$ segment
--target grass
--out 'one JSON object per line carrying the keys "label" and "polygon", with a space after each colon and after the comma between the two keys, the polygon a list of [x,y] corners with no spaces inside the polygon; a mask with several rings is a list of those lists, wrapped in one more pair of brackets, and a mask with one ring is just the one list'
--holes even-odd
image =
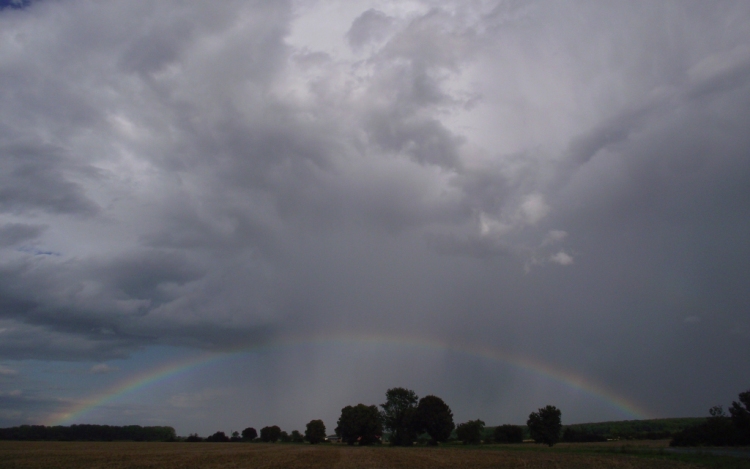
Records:
{"label": "grass", "polygon": [[512,468],[566,469],[571,468],[656,469],[709,467],[723,469],[750,468],[750,460],[745,459],[711,456],[663,454],[664,443],[650,442],[643,446],[608,443],[559,445],[552,448],[532,444],[467,447],[456,446],[437,448],[350,447],[343,445],[324,445],[208,443],[68,442],[46,442],[0,441],[0,469],[83,468],[111,468],[115,469],[268,468],[306,469],[327,468],[351,469],[358,468],[430,469],[437,468]]}

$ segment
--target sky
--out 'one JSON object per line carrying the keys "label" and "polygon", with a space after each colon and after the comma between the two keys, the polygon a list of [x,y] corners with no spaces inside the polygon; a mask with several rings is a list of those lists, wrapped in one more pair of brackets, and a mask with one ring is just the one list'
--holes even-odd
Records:
{"label": "sky", "polygon": [[157,1],[31,0],[0,5],[0,427],[28,424],[172,425],[181,436],[277,425],[289,432],[321,418],[331,434],[344,405],[383,403],[387,388],[403,387],[444,398],[458,423],[479,417],[489,425],[524,424],[530,413],[548,404],[561,408],[563,423],[707,415],[710,406],[729,403],[750,385],[750,2],[646,1],[387,0]]}

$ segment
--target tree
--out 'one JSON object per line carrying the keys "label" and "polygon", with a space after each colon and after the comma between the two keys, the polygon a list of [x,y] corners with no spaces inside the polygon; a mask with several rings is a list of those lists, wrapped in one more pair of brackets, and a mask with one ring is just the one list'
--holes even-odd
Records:
{"label": "tree", "polygon": [[750,445],[750,390],[738,394],[740,402],[734,401],[729,409],[729,417],[724,412],[722,406],[714,406],[709,411],[710,416],[703,423],[689,427],[674,435],[669,446],[733,446]]}
{"label": "tree", "polygon": [[452,413],[447,404],[439,397],[432,395],[428,395],[419,400],[415,417],[417,433],[426,432],[431,436],[430,444],[434,445],[440,442],[445,442],[450,436],[455,426]]}
{"label": "tree", "polygon": [[338,425],[335,431],[337,435],[341,436],[342,440],[350,445],[358,441],[360,445],[368,445],[378,440],[382,435],[382,426],[381,417],[376,406],[367,406],[361,403],[356,406],[347,406],[342,409],[341,415],[337,423]]}
{"label": "tree", "polygon": [[750,444],[750,390],[738,394],[740,402],[734,401],[729,409],[732,424],[736,432],[737,444],[742,445],[746,445]]}
{"label": "tree", "polygon": [[458,439],[462,441],[464,445],[475,444],[480,444],[482,437],[485,423],[478,419],[468,421],[457,426],[456,429]]}
{"label": "tree", "polygon": [[383,425],[386,430],[391,432],[390,439],[391,445],[398,446],[411,446],[416,439],[417,433],[415,418],[418,400],[418,396],[413,391],[403,388],[391,388],[386,393],[386,403],[379,405],[382,409],[381,414]]}
{"label": "tree", "polygon": [[281,431],[278,426],[274,425],[275,426],[267,426],[262,428],[260,432],[260,437],[261,441],[274,443],[279,439],[281,435]]}
{"label": "tree", "polygon": [[732,420],[725,414],[722,406],[718,405],[709,409],[710,417],[706,418],[704,422],[686,428],[674,435],[672,440],[669,446],[724,446],[736,444],[737,437],[737,433],[732,424]]}
{"label": "tree", "polygon": [[311,420],[306,426],[305,439],[312,444],[317,444],[325,441],[326,437],[326,428],[322,420]]}
{"label": "tree", "polygon": [[242,439],[245,441],[252,441],[258,437],[258,434],[255,428],[251,427],[248,427],[242,431]]}
{"label": "tree", "polygon": [[495,427],[493,435],[495,443],[523,443],[523,431],[522,427],[515,425],[509,425],[508,424]]}
{"label": "tree", "polygon": [[206,442],[229,442],[230,440],[228,436],[223,432],[221,431],[217,431],[217,432],[213,434],[205,439]]}
{"label": "tree", "polygon": [[304,442],[304,438],[302,434],[297,430],[293,430],[291,433],[291,441],[294,443],[302,443]]}
{"label": "tree", "polygon": [[236,431],[233,431],[231,435],[230,441],[234,442],[238,442],[241,441],[240,433]]}
{"label": "tree", "polygon": [[531,413],[527,422],[531,436],[537,443],[542,443],[547,444],[551,447],[559,441],[562,427],[561,418],[561,411],[554,406],[548,406],[541,408],[536,412]]}

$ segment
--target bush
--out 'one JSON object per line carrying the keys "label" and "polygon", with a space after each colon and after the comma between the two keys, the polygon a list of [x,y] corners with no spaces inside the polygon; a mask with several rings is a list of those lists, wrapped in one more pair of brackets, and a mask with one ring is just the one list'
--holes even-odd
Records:
{"label": "bush", "polygon": [[458,440],[462,441],[464,445],[475,444],[480,444],[485,424],[482,420],[470,420],[457,426],[456,431]]}
{"label": "bush", "polygon": [[228,442],[231,440],[230,439],[225,433],[221,431],[217,431],[217,432],[213,434],[205,439],[206,442]]}
{"label": "bush", "polygon": [[505,424],[507,425],[502,425],[495,428],[493,434],[494,443],[523,443],[523,430],[521,426]]}
{"label": "bush", "polygon": [[279,440],[281,436],[281,431],[278,426],[274,425],[275,426],[267,426],[262,428],[260,432],[260,437],[261,441],[265,442],[269,442],[273,443]]}

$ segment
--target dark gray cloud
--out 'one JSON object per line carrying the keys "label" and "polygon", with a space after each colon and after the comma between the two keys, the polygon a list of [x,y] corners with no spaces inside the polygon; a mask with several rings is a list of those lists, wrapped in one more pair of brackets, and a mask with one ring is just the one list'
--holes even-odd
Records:
{"label": "dark gray cloud", "polygon": [[[750,11],[743,2],[639,4],[464,2],[346,4],[332,13],[316,2],[229,2],[218,6],[178,2],[107,4],[38,2],[10,16],[1,11],[0,144],[0,358],[10,360],[78,360],[124,373],[152,362],[153,349],[216,351],[292,342],[296,336],[418,336],[432,343],[465,344],[527,356],[602,384],[660,416],[696,415],[746,386],[729,367],[749,353],[747,307],[750,153],[750,37],[744,27]],[[380,400],[387,386],[405,385],[451,398],[458,418],[479,418],[478,411],[516,422],[558,394],[577,420],[623,417],[605,403],[598,406],[515,370],[443,351],[389,350],[387,363],[404,363],[390,370],[377,358],[387,351],[350,343],[345,350],[280,351],[246,360],[246,380],[225,369],[223,386],[193,383],[196,389],[159,397],[197,419],[205,419],[210,395],[239,403],[240,388],[250,386],[264,405],[257,418],[295,423],[278,399],[318,406],[330,422],[346,400]],[[326,31],[310,32],[318,14],[329,15]],[[237,418],[213,403],[210,410],[228,423]],[[295,394],[301,379],[313,384],[309,397]],[[367,377],[347,356],[371,367]],[[111,379],[115,373],[96,373],[92,379]]]}
{"label": "dark gray cloud", "polygon": [[49,211],[54,213],[89,214],[96,212],[97,208],[96,204],[86,197],[82,186],[65,176],[65,171],[86,173],[85,168],[77,168],[67,165],[59,149],[23,144],[3,146],[0,151],[3,155],[0,171],[0,211],[16,213],[37,210]]}
{"label": "dark gray cloud", "polygon": [[384,13],[372,8],[363,13],[354,20],[350,28],[346,33],[346,37],[350,45],[355,48],[360,48],[372,42],[383,40],[394,25],[394,18],[390,17]]}
{"label": "dark gray cloud", "polygon": [[47,228],[46,226],[17,223],[9,223],[0,227],[0,246],[5,247],[15,245],[22,242],[34,239],[40,236],[43,231]]}
{"label": "dark gray cloud", "polygon": [[44,418],[49,412],[53,412],[59,409],[66,402],[60,399],[49,398],[38,396],[30,396],[18,391],[12,391],[8,392],[0,392],[0,417],[7,426],[27,425],[29,421],[37,421]]}

